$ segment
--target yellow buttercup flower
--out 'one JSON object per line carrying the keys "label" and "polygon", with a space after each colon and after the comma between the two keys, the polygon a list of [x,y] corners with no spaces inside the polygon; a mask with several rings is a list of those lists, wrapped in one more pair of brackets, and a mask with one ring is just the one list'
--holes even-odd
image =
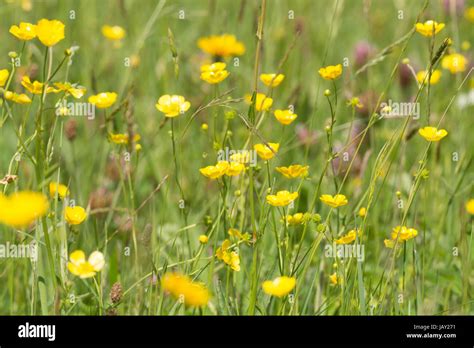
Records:
{"label": "yellow buttercup flower", "polygon": [[166,117],[175,117],[185,112],[190,108],[190,104],[183,96],[175,95],[162,95],[155,106],[160,112],[164,113]]}
{"label": "yellow buttercup flower", "polygon": [[435,21],[431,20],[429,20],[422,23],[416,23],[415,26],[417,32],[424,36],[429,37],[430,37],[438,33],[445,27],[445,23],[439,23]]}
{"label": "yellow buttercup flower", "polygon": [[105,264],[104,255],[100,251],[96,251],[92,252],[87,260],[85,253],[81,250],[76,250],[70,254],[69,261],[67,265],[68,270],[74,275],[78,276],[83,279],[92,277],[102,270]]}
{"label": "yellow buttercup flower", "polygon": [[273,73],[269,74],[261,74],[260,76],[260,80],[267,86],[271,87],[275,87],[279,86],[284,79],[286,77],[282,74],[276,74]]}
{"label": "yellow buttercup flower", "polygon": [[340,278],[338,277],[336,272],[333,273],[333,274],[329,276],[329,277],[331,284],[336,285],[339,283],[340,283]]}
{"label": "yellow buttercup flower", "polygon": [[300,225],[304,224],[310,220],[312,216],[311,215],[310,213],[303,213],[299,212],[301,213],[296,213],[292,215],[287,215],[285,218],[287,224],[293,226]]}
{"label": "yellow buttercup flower", "polygon": [[414,238],[417,236],[418,232],[417,230],[413,228],[409,228],[405,226],[396,226],[392,231],[391,236],[392,240],[397,240],[397,237],[399,241],[406,241]]}
{"label": "yellow buttercup flower", "polygon": [[466,210],[469,214],[474,215],[474,199],[470,199],[466,204],[465,206]]}
{"label": "yellow buttercup flower", "polygon": [[347,106],[350,106],[354,108],[356,107],[358,108],[362,108],[364,105],[361,103],[359,98],[357,97],[353,97],[347,101]]}
{"label": "yellow buttercup flower", "polygon": [[254,150],[257,151],[258,156],[262,158],[264,160],[268,160],[274,157],[277,152],[278,152],[280,144],[278,143],[268,143],[268,145],[264,144],[255,144],[254,146]]}
{"label": "yellow buttercup flower", "polygon": [[103,36],[108,39],[112,41],[117,41],[121,40],[125,37],[126,33],[125,29],[117,25],[113,26],[108,25],[104,25],[101,29]]}
{"label": "yellow buttercup flower", "polygon": [[20,22],[19,26],[15,25],[12,25],[9,30],[9,32],[17,38],[21,40],[26,41],[30,40],[36,37],[36,26],[30,23],[24,22]]}
{"label": "yellow buttercup flower", "polygon": [[282,276],[276,278],[273,280],[267,280],[262,283],[262,287],[264,292],[269,295],[279,297],[283,297],[290,293],[296,286],[296,278],[292,277]]}
{"label": "yellow buttercup flower", "polygon": [[239,56],[245,53],[245,47],[243,43],[239,42],[234,35],[224,34],[219,36],[215,35],[207,37],[200,38],[198,41],[198,47],[205,52],[212,55],[226,58],[232,56]]}
{"label": "yellow buttercup flower", "polygon": [[209,238],[208,236],[203,234],[204,235],[200,235],[199,237],[199,241],[201,244],[205,244],[208,243]]}
{"label": "yellow buttercup flower", "polygon": [[358,215],[363,218],[364,217],[365,217],[367,213],[367,209],[365,207],[361,207],[363,208],[359,208],[361,209],[359,210]]}
{"label": "yellow buttercup flower", "polygon": [[9,71],[7,69],[4,69],[0,70],[0,87],[4,87],[8,79],[9,75]]}
{"label": "yellow buttercup flower", "polygon": [[117,93],[113,92],[103,92],[96,95],[93,95],[88,98],[89,103],[94,104],[97,108],[101,109],[108,108],[113,105],[116,101],[117,99]]}
{"label": "yellow buttercup flower", "polygon": [[63,82],[65,83],[59,82],[53,83],[57,93],[62,91],[66,93],[66,95],[72,95],[74,98],[79,99],[84,96],[86,92],[86,88],[82,86],[78,86],[77,84],[72,84],[68,82]]}
{"label": "yellow buttercup flower", "polygon": [[67,196],[68,196],[69,192],[67,186],[56,182],[51,182],[49,185],[49,191],[51,199],[56,197],[56,194],[58,198],[63,199]]}
{"label": "yellow buttercup flower", "polygon": [[6,91],[4,94],[5,99],[8,100],[9,100],[18,104],[26,104],[31,103],[31,99],[25,94],[18,94],[10,91]]}
{"label": "yellow buttercup flower", "polygon": [[41,19],[36,26],[36,33],[38,38],[43,45],[50,47],[55,45],[64,38],[64,31],[65,25],[61,21],[57,20],[53,20]]}
{"label": "yellow buttercup flower", "polygon": [[466,19],[472,22],[474,22],[474,6],[470,6],[472,7],[469,7],[465,10],[464,15]]}
{"label": "yellow buttercup flower", "polygon": [[194,282],[187,276],[176,273],[166,273],[161,280],[161,285],[163,289],[172,295],[177,299],[182,300],[186,306],[197,307],[205,306],[209,302],[210,294],[204,284],[196,282]]}
{"label": "yellow buttercup flower", "polygon": [[245,241],[249,241],[251,237],[251,236],[248,232],[242,233],[238,230],[234,228],[230,228],[228,231],[228,234],[237,238],[240,240]]}
{"label": "yellow buttercup flower", "polygon": [[348,201],[345,195],[341,194],[337,194],[334,196],[327,194],[323,194],[320,198],[321,201],[325,204],[333,208],[337,208],[348,204]]}
{"label": "yellow buttercup flower", "polygon": [[48,212],[49,204],[46,196],[41,193],[28,191],[22,191],[6,196],[0,193],[0,223],[16,228],[28,227],[31,224],[37,219],[43,216]]}
{"label": "yellow buttercup flower", "polygon": [[278,191],[276,195],[267,195],[266,198],[267,203],[273,206],[286,206],[298,198],[298,192],[294,192],[290,193],[289,191],[284,190],[282,191]]}
{"label": "yellow buttercup flower", "polygon": [[[24,76],[21,83],[23,87],[31,93],[34,94],[42,94],[43,92],[44,84],[38,81],[31,82],[30,78],[28,76]],[[56,91],[51,87],[47,87],[45,91],[45,93],[50,93]]]}
{"label": "yellow buttercup flower", "polygon": [[82,223],[87,217],[87,214],[84,208],[79,206],[75,206],[73,207],[67,206],[65,209],[65,219],[68,224],[73,225],[78,225]]}
{"label": "yellow buttercup flower", "polygon": [[335,240],[335,243],[338,244],[349,244],[356,240],[356,235],[361,232],[357,231],[359,230],[352,229],[354,230],[351,230],[345,235]]}
{"label": "yellow buttercup flower", "polygon": [[449,133],[444,129],[439,129],[439,131],[436,127],[432,127],[426,126],[428,127],[420,128],[419,130],[419,134],[426,140],[430,142],[435,142],[439,141],[447,135]]}
{"label": "yellow buttercup flower", "polygon": [[326,67],[320,68],[318,72],[319,72],[320,76],[327,80],[334,80],[338,78],[342,73],[342,66],[343,65],[339,64],[338,65],[332,66],[331,65]]}
{"label": "yellow buttercup flower", "polygon": [[309,166],[295,165],[291,165],[287,167],[276,167],[275,169],[280,173],[284,175],[285,177],[290,179],[302,177],[306,177],[308,174],[308,170]]}
{"label": "yellow buttercup flower", "polygon": [[225,173],[228,176],[238,176],[241,172],[245,170],[245,166],[244,164],[232,161],[231,163],[230,161],[227,169]]}
{"label": "yellow buttercup flower", "polygon": [[390,239],[384,239],[384,244],[386,248],[390,248],[392,249],[395,245],[395,241]]}
{"label": "yellow buttercup flower", "polygon": [[[123,145],[125,145],[129,143],[129,134],[114,134],[110,133],[109,136],[110,141],[116,144]],[[141,138],[142,137],[138,134],[134,134],[133,138],[133,142],[138,142]]]}
{"label": "yellow buttercup flower", "polygon": [[290,110],[275,110],[274,113],[275,118],[282,124],[284,125],[288,125],[292,123],[297,117],[297,114],[296,114]]}
{"label": "yellow buttercup flower", "polygon": [[238,254],[234,251],[229,251],[231,244],[230,240],[226,239],[222,244],[221,247],[218,248],[216,252],[216,257],[220,260],[221,260],[225,263],[230,266],[232,270],[236,271],[240,271],[240,258]]}
{"label": "yellow buttercup flower", "polygon": [[441,61],[442,68],[449,70],[452,74],[457,74],[455,73],[463,72],[466,70],[468,61],[467,60],[464,55],[457,53],[453,53],[443,57],[442,62]]}
{"label": "yellow buttercup flower", "polygon": [[201,174],[211,179],[217,179],[225,175],[229,167],[229,162],[225,161],[219,161],[216,165],[212,166],[208,166],[200,169]]}
{"label": "yellow buttercup flower", "polygon": [[209,65],[205,65],[201,66],[201,73],[200,78],[205,81],[211,84],[216,84],[221,82],[229,76],[229,72],[226,70],[226,64],[221,62],[217,62]]}
{"label": "yellow buttercup flower", "polygon": [[[255,108],[257,111],[266,111],[270,109],[273,103],[273,99],[266,96],[265,94],[261,93],[257,93],[256,95]],[[253,103],[252,102],[252,95],[248,94],[245,97],[246,102],[249,104]]]}
{"label": "yellow buttercup flower", "polygon": [[[432,71],[431,77],[429,83],[432,85],[437,84],[439,81],[441,77],[441,71],[436,69],[437,70]],[[428,72],[424,70],[420,71],[416,74],[416,77],[419,83],[423,83],[427,78]]]}

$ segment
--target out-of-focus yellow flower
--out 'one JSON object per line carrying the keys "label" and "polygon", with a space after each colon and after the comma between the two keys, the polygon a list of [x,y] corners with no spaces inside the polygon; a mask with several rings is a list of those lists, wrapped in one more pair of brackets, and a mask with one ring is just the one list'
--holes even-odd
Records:
{"label": "out-of-focus yellow flower", "polygon": [[268,160],[274,157],[277,152],[278,152],[280,144],[278,143],[268,143],[268,145],[264,144],[255,144],[254,146],[254,150],[257,151],[258,156],[262,158],[264,160]]}
{"label": "out-of-focus yellow flower", "polygon": [[25,22],[21,22],[18,27],[17,25],[12,25],[9,30],[9,32],[17,38],[21,40],[26,41],[31,40],[36,37],[36,26],[30,23]]}
{"label": "out-of-focus yellow flower", "polygon": [[211,179],[217,179],[225,175],[229,167],[229,162],[225,161],[219,161],[216,165],[212,166],[213,165],[202,168],[200,168],[200,173],[205,176]]}
{"label": "out-of-focus yellow flower", "polygon": [[229,164],[225,174],[228,176],[238,176],[241,172],[245,170],[245,166],[244,164],[232,161],[233,162],[229,162]]}
{"label": "out-of-focus yellow flower", "polygon": [[337,194],[334,196],[327,194],[323,194],[320,198],[321,201],[325,204],[333,208],[337,208],[348,204],[348,201],[345,195],[341,194]]}
{"label": "out-of-focus yellow flower", "polygon": [[117,93],[113,92],[103,92],[96,95],[93,95],[88,98],[89,103],[94,104],[97,108],[101,109],[108,108],[113,105],[116,101],[117,99]]}
{"label": "out-of-focus yellow flower", "polygon": [[201,244],[205,244],[208,243],[209,237],[206,235],[203,234],[199,236],[199,241]]}
{"label": "out-of-focus yellow flower", "polygon": [[365,217],[367,213],[367,209],[365,207],[361,207],[358,213],[359,216],[363,218]]}
{"label": "out-of-focus yellow flower", "polygon": [[18,94],[10,91],[6,91],[4,94],[5,99],[8,100],[9,100],[18,104],[27,104],[31,103],[31,99],[25,94]]}
{"label": "out-of-focus yellow flower", "polygon": [[126,33],[125,29],[117,25],[113,26],[108,25],[104,25],[101,29],[103,36],[108,39],[112,41],[117,41],[121,40],[125,37]]}
{"label": "out-of-focus yellow flower", "polygon": [[445,23],[439,23],[435,21],[431,20],[429,20],[422,23],[416,23],[415,26],[417,32],[424,36],[429,37],[430,37],[437,34],[438,33],[445,27]]}
{"label": "out-of-focus yellow flower", "polygon": [[240,271],[240,258],[238,254],[234,251],[229,251],[231,244],[230,240],[226,239],[222,244],[221,247],[218,248],[216,252],[216,257],[220,260],[221,260],[225,263],[230,266],[232,270],[236,271]]}
{"label": "out-of-focus yellow flower", "polygon": [[[114,134],[110,133],[109,136],[110,141],[116,144],[123,145],[125,145],[129,143],[129,134]],[[141,138],[142,137],[138,134],[134,134],[133,138],[133,142],[135,143],[139,141]]]}
{"label": "out-of-focus yellow flower", "polygon": [[209,302],[210,294],[204,284],[196,282],[194,282],[187,276],[176,273],[166,273],[163,277],[161,283],[162,288],[178,299],[183,300],[186,306],[197,307],[205,306]]}
{"label": "out-of-focus yellow flower", "polygon": [[334,80],[338,78],[342,73],[342,66],[343,65],[339,64],[334,66],[331,65],[326,67],[320,68],[318,72],[319,72],[320,76],[327,80]]}
{"label": "out-of-focus yellow flower", "polygon": [[414,238],[417,236],[418,232],[417,230],[413,228],[409,228],[405,226],[396,226],[392,231],[391,236],[392,240],[397,240],[397,237],[399,241],[406,241]]}
{"label": "out-of-focus yellow flower", "polygon": [[207,123],[203,123],[201,126],[201,130],[206,131],[207,131],[209,127]]}
{"label": "out-of-focus yellow flower", "polygon": [[49,190],[50,196],[51,198],[55,198],[56,196],[57,195],[59,199],[64,199],[69,193],[67,186],[56,182],[51,182],[49,185]]}
{"label": "out-of-focus yellow flower", "polygon": [[89,278],[94,276],[104,268],[105,262],[104,255],[100,251],[96,251],[92,252],[87,260],[85,254],[82,250],[76,250],[70,254],[69,261],[67,265],[68,269],[72,274],[84,279]]}
{"label": "out-of-focus yellow flower", "polygon": [[298,198],[298,192],[294,192],[290,193],[289,191],[285,190],[281,191],[278,191],[276,195],[267,195],[266,198],[267,203],[273,206],[286,206]]}
{"label": "out-of-focus yellow flower", "polygon": [[276,278],[273,280],[267,280],[262,283],[262,288],[265,293],[272,296],[280,297],[284,297],[292,291],[296,285],[296,278],[292,277],[282,276]]}
{"label": "out-of-focus yellow flower", "polygon": [[292,123],[298,116],[298,115],[290,110],[275,110],[274,113],[275,118],[283,125],[288,125]]}
{"label": "out-of-focus yellow flower", "polygon": [[442,68],[449,70],[452,74],[454,74],[465,71],[467,66],[467,60],[464,55],[457,53],[453,53],[443,57],[442,62],[441,61]]}
{"label": "out-of-focus yellow flower", "polygon": [[439,131],[436,127],[432,127],[426,126],[428,127],[420,128],[419,130],[419,134],[426,140],[430,142],[438,142],[443,138],[449,133],[444,129],[439,129]]}
{"label": "out-of-focus yellow flower", "polygon": [[360,108],[362,108],[364,105],[361,103],[359,98],[357,97],[353,97],[347,101],[347,106],[355,107]]}
{"label": "out-of-focus yellow flower", "polygon": [[[432,72],[429,84],[430,83],[432,85],[437,84],[439,81],[441,77],[441,71],[436,69],[437,70],[432,71]],[[427,78],[428,72],[424,70],[420,70],[416,75],[416,77],[419,83],[423,83]]]}
{"label": "out-of-focus yellow flower", "polygon": [[[43,90],[44,84],[38,81],[31,82],[30,78],[28,76],[24,76],[21,83],[23,87],[31,93],[34,94],[42,94]],[[50,87],[47,87],[44,93],[48,93],[55,92],[54,88]]]}
{"label": "out-of-focus yellow flower", "polygon": [[55,45],[64,38],[64,31],[65,25],[61,21],[57,20],[53,20],[41,19],[36,26],[36,33],[38,38],[44,46],[50,47]]}
{"label": "out-of-focus yellow flower", "polygon": [[230,228],[228,231],[228,234],[237,238],[240,240],[245,241],[249,241],[251,237],[251,236],[248,232],[242,233],[238,230],[234,228]]}
{"label": "out-of-focus yellow flower", "polygon": [[271,87],[275,87],[279,86],[284,79],[285,77],[285,75],[281,74],[277,74],[271,73],[269,74],[261,74],[260,76],[260,80],[267,86]]}
{"label": "out-of-focus yellow flower", "polygon": [[234,35],[224,34],[219,36],[215,35],[207,37],[200,38],[198,41],[198,47],[205,52],[212,55],[226,58],[232,56],[239,56],[245,53],[245,47],[243,43],[239,42]]}
{"label": "out-of-focus yellow flower", "polygon": [[461,49],[464,51],[469,51],[471,47],[471,43],[468,41],[466,40],[461,43]]}
{"label": "out-of-focus yellow flower", "polygon": [[472,7],[469,7],[465,10],[464,15],[466,19],[472,22],[474,22],[474,6],[470,6]]}
{"label": "out-of-focus yellow flower", "polygon": [[[266,111],[270,109],[273,103],[273,99],[269,97],[262,93],[257,93],[256,95],[255,108],[258,111]],[[248,94],[246,96],[245,94],[245,99],[248,104],[252,104],[252,95]]]}
{"label": "out-of-focus yellow flower", "polygon": [[471,200],[467,201],[465,206],[466,210],[469,214],[474,215],[474,199],[469,199]]}
{"label": "out-of-focus yellow flower", "polygon": [[22,191],[6,196],[0,193],[0,223],[16,228],[27,227],[37,219],[43,216],[48,212],[49,204],[46,196],[41,193],[28,191]]}
{"label": "out-of-focus yellow flower", "polygon": [[190,102],[186,101],[184,97],[179,95],[162,95],[155,106],[160,112],[164,113],[166,117],[175,117],[187,111],[190,107]]}
{"label": "out-of-focus yellow flower", "polygon": [[346,235],[344,235],[338,239],[335,240],[335,243],[338,244],[349,244],[353,242],[356,238],[357,234],[360,233],[358,230],[352,229],[354,230],[350,230]]}
{"label": "out-of-focus yellow flower", "polygon": [[291,165],[287,167],[276,167],[275,169],[280,173],[284,175],[285,177],[290,179],[302,177],[306,177],[308,174],[308,170],[309,166],[303,166],[298,164],[296,165]]}
{"label": "out-of-focus yellow flower", "polygon": [[8,79],[9,75],[9,71],[7,69],[4,69],[0,70],[0,87],[4,87]]}
{"label": "out-of-focus yellow flower", "polygon": [[340,278],[338,277],[336,272],[333,273],[333,274],[329,276],[329,277],[331,284],[336,285],[339,283],[340,283]]}
{"label": "out-of-focus yellow flower", "polygon": [[200,78],[205,81],[211,84],[216,84],[221,82],[229,76],[229,72],[226,70],[226,64],[221,62],[217,62],[209,65],[205,65],[201,66],[201,73]]}
{"label": "out-of-focus yellow flower", "polygon": [[67,82],[61,83],[63,82],[57,82],[53,84],[56,89],[57,94],[58,93],[62,91],[66,93],[67,94],[72,95],[74,98],[79,99],[86,93],[86,88],[82,86],[78,86],[78,85]]}
{"label": "out-of-focus yellow flower", "polygon": [[65,219],[68,224],[73,225],[78,225],[82,223],[87,217],[87,214],[84,208],[80,206],[76,206],[72,207],[68,205],[65,209]]}

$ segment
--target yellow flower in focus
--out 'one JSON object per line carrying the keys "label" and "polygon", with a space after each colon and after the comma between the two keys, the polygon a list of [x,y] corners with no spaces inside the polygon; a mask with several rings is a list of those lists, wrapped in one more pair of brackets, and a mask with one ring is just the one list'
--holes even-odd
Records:
{"label": "yellow flower in focus", "polygon": [[267,203],[273,206],[286,206],[298,198],[298,192],[294,192],[290,193],[289,191],[284,190],[282,191],[278,191],[276,195],[267,195],[266,198]]}
{"label": "yellow flower in focus", "polygon": [[[429,84],[430,83],[432,85],[437,84],[439,81],[441,77],[441,71],[436,69],[437,70],[432,71],[432,72]],[[420,70],[416,75],[416,77],[419,83],[424,83],[425,79],[427,80],[428,76],[426,75],[428,75],[427,71],[423,70]]]}
{"label": "yellow flower in focus", "polygon": [[302,225],[309,221],[311,218],[311,214],[307,213],[303,213],[299,212],[301,213],[296,213],[292,215],[287,215],[285,218],[286,222],[291,226]]}
{"label": "yellow flower in focus", "polygon": [[65,93],[73,96],[74,98],[79,99],[84,96],[86,92],[86,88],[82,86],[79,86],[75,84],[72,84],[68,82],[63,83],[61,82],[57,82],[53,84],[56,89],[56,92],[61,92],[61,91],[65,92]]}
{"label": "yellow flower in focus", "polygon": [[9,75],[9,71],[7,69],[4,69],[0,70],[0,87],[4,87],[8,79]]}
{"label": "yellow flower in focus", "polygon": [[260,76],[260,80],[267,86],[271,87],[275,87],[279,86],[284,79],[285,77],[285,75],[281,74],[276,75],[278,74],[270,73],[272,74],[261,74]]}
{"label": "yellow flower in focus", "polygon": [[288,125],[292,123],[298,116],[298,115],[294,113],[290,110],[275,110],[274,113],[275,118],[283,125]]}
{"label": "yellow flower in focus", "polygon": [[[116,144],[123,145],[125,145],[129,143],[129,134],[114,134],[110,133],[109,136],[110,141]],[[139,141],[140,141],[141,137],[139,134],[134,134],[133,138],[133,142],[135,143]]]}
{"label": "yellow flower in focus", "polygon": [[398,237],[399,241],[406,241],[414,238],[417,236],[418,232],[416,229],[412,228],[408,228],[405,226],[398,226],[394,228],[393,229],[391,235],[392,240],[396,240]]}
{"label": "yellow flower in focus", "polygon": [[117,93],[113,92],[103,92],[96,95],[93,95],[88,98],[89,103],[94,104],[97,108],[101,109],[108,108],[113,105],[116,101],[117,97]]}
{"label": "yellow flower in focus", "polygon": [[209,65],[205,65],[201,66],[201,73],[200,78],[205,81],[211,84],[216,84],[221,82],[229,76],[229,72],[226,70],[226,64],[221,62],[217,62]]}
{"label": "yellow flower in focus", "polygon": [[279,297],[284,297],[292,291],[296,285],[296,278],[292,277],[282,276],[276,278],[273,280],[267,280],[262,283],[262,287],[264,292],[269,295]]}
{"label": "yellow flower in focus", "polygon": [[234,35],[224,34],[219,36],[215,35],[207,37],[200,38],[197,43],[199,48],[205,52],[214,56],[224,57],[237,56],[244,54],[245,50],[243,43],[239,42]]}
{"label": "yellow flower in focus", "polygon": [[354,229],[352,230],[351,230],[345,235],[335,240],[335,243],[338,244],[349,244],[353,242],[356,238],[357,233],[361,233]]}
{"label": "yellow flower in focus", "polygon": [[327,194],[323,194],[320,198],[321,201],[325,204],[333,208],[337,208],[348,204],[348,201],[345,195],[341,194],[337,194],[334,196]]}
{"label": "yellow flower in focus", "polygon": [[419,134],[426,140],[430,142],[435,142],[439,141],[447,135],[448,133],[447,131],[443,129],[439,129],[439,130],[435,127],[431,127],[427,126],[429,127],[420,128],[419,130]]}
{"label": "yellow flower in focus", "polygon": [[208,166],[204,168],[200,168],[200,170],[201,174],[211,179],[217,179],[221,177],[226,174],[230,164],[226,161],[220,161],[214,166]]}
{"label": "yellow flower in focus", "polygon": [[41,193],[26,191],[22,191],[6,196],[0,193],[0,223],[16,228],[27,227],[37,219],[43,216],[47,213],[49,207],[48,198]]}
{"label": "yellow flower in focus", "polygon": [[467,60],[464,55],[457,53],[453,53],[443,57],[442,62],[441,61],[442,68],[449,70],[452,74],[454,74],[465,71],[467,67]]}
{"label": "yellow flower in focus", "polygon": [[338,78],[342,73],[342,66],[343,65],[339,64],[334,66],[329,66],[321,68],[320,68],[318,72],[319,72],[320,76],[327,80],[334,80]]}
{"label": "yellow flower in focus", "polygon": [[185,112],[190,108],[190,104],[183,96],[175,95],[162,95],[155,106],[160,112],[164,113],[166,117],[175,117]]}
{"label": "yellow flower in focus", "polygon": [[445,23],[439,23],[435,21],[431,20],[429,20],[422,23],[416,23],[415,26],[417,32],[426,37],[430,37],[438,33],[445,27]]}
{"label": "yellow flower in focus", "polygon": [[88,278],[95,276],[97,272],[100,272],[103,268],[105,264],[104,256],[101,252],[95,251],[91,254],[87,260],[85,254],[82,250],[76,250],[70,254],[69,261],[67,265],[68,270],[74,275],[78,276],[83,279]]}
{"label": "yellow flower in focus", "polygon": [[15,25],[12,25],[9,30],[9,32],[17,38],[21,40],[26,41],[31,40],[36,37],[36,26],[30,23],[24,22],[20,22],[19,26]]}
{"label": "yellow flower in focus", "polygon": [[363,218],[365,217],[367,213],[367,209],[364,207],[360,208],[360,209],[358,213],[359,216]]}
{"label": "yellow flower in focus", "polygon": [[474,215],[474,199],[470,199],[466,204],[465,206],[466,210],[469,214]]}
{"label": "yellow flower in focus", "polygon": [[218,248],[216,252],[216,257],[220,260],[221,260],[225,263],[230,266],[232,270],[236,271],[240,271],[240,258],[238,254],[234,251],[229,251],[231,244],[230,240],[226,239],[222,244],[221,247]]}
{"label": "yellow flower in focus", "polygon": [[264,144],[255,144],[254,146],[254,150],[257,151],[258,156],[262,158],[264,160],[268,160],[274,157],[277,152],[278,152],[280,144],[278,143],[268,143],[268,145]]}
{"label": "yellow flower in focus", "polygon": [[56,197],[56,194],[59,199],[64,199],[69,193],[67,186],[56,182],[51,182],[49,185],[49,191],[51,199]]}
{"label": "yellow flower in focus", "polygon": [[464,15],[466,19],[472,22],[474,22],[474,6],[470,6],[472,7],[469,7],[465,10]]}
{"label": "yellow flower in focus", "polygon": [[124,38],[126,34],[126,31],[122,27],[115,25],[116,26],[104,25],[101,29],[103,36],[108,39],[112,41],[118,41]]}
{"label": "yellow flower in focus", "polygon": [[[30,78],[28,76],[24,76],[21,83],[23,87],[31,93],[34,94],[42,94],[43,92],[43,88],[44,84],[38,81],[31,82]],[[50,87],[46,87],[45,93],[49,93],[54,92],[54,88]]]}
{"label": "yellow flower in focus", "polygon": [[209,237],[206,235],[200,235],[199,237],[199,241],[201,244],[205,244],[208,243]]}
{"label": "yellow flower in focus", "polygon": [[287,167],[276,167],[275,169],[280,173],[284,175],[285,177],[290,179],[302,177],[301,178],[308,176],[308,170],[309,166],[295,165],[291,165]]}
{"label": "yellow flower in focus", "polygon": [[82,223],[86,218],[87,214],[84,208],[79,206],[75,206],[73,207],[67,206],[65,209],[65,219],[68,224],[73,225],[78,225]]}
{"label": "yellow flower in focus", "polygon": [[161,280],[161,285],[163,289],[172,295],[177,299],[182,300],[186,306],[197,307],[205,306],[209,302],[210,294],[204,284],[200,283],[194,282],[187,276],[176,273],[166,273]]}
{"label": "yellow flower in focus", "polygon": [[9,100],[18,104],[27,104],[31,103],[31,99],[25,94],[18,94],[10,91],[6,91],[4,94],[5,99],[8,100]]}
{"label": "yellow flower in focus", "polygon": [[44,46],[50,47],[55,45],[64,38],[64,30],[65,26],[62,22],[57,20],[53,20],[41,19],[36,26],[36,33],[38,38]]}
{"label": "yellow flower in focus", "polygon": [[[270,109],[273,103],[273,99],[269,97],[262,93],[257,93],[256,95],[255,108],[258,111],[266,111]],[[246,102],[249,104],[253,103],[252,102],[252,95],[248,94],[245,97]]]}
{"label": "yellow flower in focus", "polygon": [[245,165],[241,163],[235,162],[231,161],[233,162],[229,162],[229,164],[225,174],[228,176],[238,176],[241,172],[245,170]]}

